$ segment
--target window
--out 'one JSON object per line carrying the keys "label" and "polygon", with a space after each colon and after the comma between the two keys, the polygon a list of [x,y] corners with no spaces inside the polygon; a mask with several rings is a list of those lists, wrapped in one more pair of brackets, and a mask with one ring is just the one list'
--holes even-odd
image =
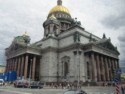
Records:
{"label": "window", "polygon": [[61,61],[62,59],[62,75],[65,79],[66,78],[69,76],[70,69],[69,71],[70,63],[69,65],[70,61],[70,57],[67,56],[63,56],[65,57],[62,57]]}
{"label": "window", "polygon": [[69,67],[67,62],[65,62],[64,65],[64,77],[66,77],[68,75],[69,71]]}

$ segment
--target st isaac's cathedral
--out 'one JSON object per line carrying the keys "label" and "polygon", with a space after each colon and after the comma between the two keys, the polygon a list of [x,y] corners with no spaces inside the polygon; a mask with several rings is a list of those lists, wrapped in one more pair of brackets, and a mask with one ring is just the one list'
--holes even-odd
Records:
{"label": "st isaac's cathedral", "polygon": [[32,44],[30,44],[30,37],[25,33],[24,35],[15,37],[11,44],[5,51],[7,61],[6,66],[6,72],[11,71],[16,71],[17,73],[18,78],[21,78],[26,79],[30,78],[33,80],[37,80],[45,82],[62,82],[66,81],[71,82],[77,81],[88,82],[86,81],[93,82],[108,82],[112,81],[113,77],[113,71],[118,68],[119,68],[119,53],[116,46],[115,48],[111,42],[111,39],[106,37],[104,33],[102,37],[103,38],[100,38],[93,34],[88,32],[82,27],[81,26],[81,22],[76,19],[73,19],[68,9],[62,5],[62,0],[58,0],[57,2],[57,6],[53,7],[50,11],[48,15],[47,20],[43,23],[44,31],[44,35],[42,39]]}

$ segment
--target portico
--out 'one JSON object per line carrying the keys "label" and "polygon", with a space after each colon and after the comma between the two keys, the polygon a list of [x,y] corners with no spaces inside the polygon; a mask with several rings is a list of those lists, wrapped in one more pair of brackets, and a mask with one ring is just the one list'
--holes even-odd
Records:
{"label": "portico", "polygon": [[7,59],[6,73],[7,72],[12,71],[16,71],[17,73],[17,77],[20,79],[27,79],[29,78],[33,80],[39,80],[39,74],[40,66],[39,68],[40,64],[40,58],[41,56],[37,53],[38,54],[30,53],[25,52],[25,53],[18,55],[12,56],[12,55],[11,53]]}

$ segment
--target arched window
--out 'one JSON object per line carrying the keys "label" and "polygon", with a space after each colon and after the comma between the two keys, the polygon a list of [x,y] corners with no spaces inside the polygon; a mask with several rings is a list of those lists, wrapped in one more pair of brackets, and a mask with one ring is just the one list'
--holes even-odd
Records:
{"label": "arched window", "polygon": [[54,25],[53,30],[56,37],[58,35],[58,31],[57,26]]}
{"label": "arched window", "polygon": [[57,28],[54,24],[53,31],[56,32]]}
{"label": "arched window", "polygon": [[58,14],[56,14],[56,17],[58,17]]}
{"label": "arched window", "polygon": [[66,77],[68,75],[69,71],[69,67],[67,62],[65,62],[64,65],[64,77]]}
{"label": "arched window", "polygon": [[59,13],[57,17],[61,16],[60,15]]}
{"label": "arched window", "polygon": [[48,35],[50,32],[50,26],[48,26]]}
{"label": "arched window", "polygon": [[59,15],[60,19],[62,16],[60,13]]}
{"label": "arched window", "polygon": [[62,76],[63,78],[67,78],[69,76],[70,68],[70,57],[69,56],[66,56],[62,57],[61,61],[62,59]]}
{"label": "arched window", "polygon": [[48,27],[46,27],[45,30],[45,35],[47,38],[48,34]]}

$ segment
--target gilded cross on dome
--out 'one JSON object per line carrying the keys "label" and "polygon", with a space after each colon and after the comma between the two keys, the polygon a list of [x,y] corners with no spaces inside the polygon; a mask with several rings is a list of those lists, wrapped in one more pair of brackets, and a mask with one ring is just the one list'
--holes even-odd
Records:
{"label": "gilded cross on dome", "polygon": [[57,3],[57,5],[62,5],[62,0],[58,0]]}

